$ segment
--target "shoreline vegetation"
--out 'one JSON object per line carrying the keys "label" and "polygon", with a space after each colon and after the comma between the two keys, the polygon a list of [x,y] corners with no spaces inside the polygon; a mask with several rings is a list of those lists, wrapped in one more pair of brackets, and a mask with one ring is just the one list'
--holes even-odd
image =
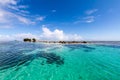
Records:
{"label": "shoreline vegetation", "polygon": [[91,43],[90,42],[84,41],[62,41],[64,40],[58,41],[53,41],[41,40],[36,40],[35,38],[29,39],[31,38],[24,38],[23,41],[26,42],[35,42],[48,43],[53,43],[66,44],[78,44],[85,43],[83,44],[87,43]]}

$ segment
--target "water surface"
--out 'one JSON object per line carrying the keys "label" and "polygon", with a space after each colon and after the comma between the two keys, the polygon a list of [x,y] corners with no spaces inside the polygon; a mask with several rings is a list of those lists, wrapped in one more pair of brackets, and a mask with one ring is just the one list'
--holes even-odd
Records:
{"label": "water surface", "polygon": [[66,45],[56,44],[52,44],[32,43],[27,43],[15,41],[10,41],[12,42],[1,42],[0,45],[0,80],[120,80],[120,44],[117,42],[112,43],[111,45],[110,42],[101,44],[72,44]]}

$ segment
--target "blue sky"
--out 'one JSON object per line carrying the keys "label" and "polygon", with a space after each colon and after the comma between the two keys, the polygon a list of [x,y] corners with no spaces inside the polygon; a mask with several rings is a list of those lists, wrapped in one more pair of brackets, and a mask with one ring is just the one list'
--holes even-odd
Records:
{"label": "blue sky", "polygon": [[120,4],[119,6],[120,0],[0,0],[0,39],[3,40],[7,38],[8,39],[12,40],[17,39],[21,39],[26,37],[30,37],[30,38],[34,37],[39,39],[48,40],[120,40]]}

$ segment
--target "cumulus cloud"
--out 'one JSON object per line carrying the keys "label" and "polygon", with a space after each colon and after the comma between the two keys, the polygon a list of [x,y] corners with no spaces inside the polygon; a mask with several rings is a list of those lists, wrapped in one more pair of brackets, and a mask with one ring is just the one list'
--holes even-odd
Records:
{"label": "cumulus cloud", "polygon": [[43,32],[41,36],[42,39],[51,40],[63,40],[65,37],[63,31],[61,30],[55,29],[57,30],[52,31],[46,27],[43,27],[42,30]]}
{"label": "cumulus cloud", "polygon": [[43,25],[42,30],[43,32],[41,36],[40,37],[41,39],[48,40],[65,40],[69,41],[74,40],[82,40],[82,37],[80,35],[76,34],[66,34],[62,31],[64,30],[54,29],[56,30],[52,31],[48,28],[44,26],[46,25]]}
{"label": "cumulus cloud", "polygon": [[25,38],[34,38],[38,39],[38,36],[36,35],[31,34],[33,33],[22,33],[18,34],[8,35],[0,35],[0,41],[8,41],[17,40],[21,41]]}
{"label": "cumulus cloud", "polygon": [[71,41],[75,40],[75,41],[79,40],[83,40],[81,36],[77,34],[65,34],[63,30],[56,29],[52,31],[44,25],[43,24],[42,30],[43,32],[41,34],[35,35],[31,33],[24,33],[9,35],[0,35],[0,41],[4,41],[8,40],[6,41],[11,40],[23,40],[25,38],[35,38],[39,40],[48,40],[52,41],[53,39],[53,41],[57,40],[55,41],[59,40],[57,41],[62,40]]}

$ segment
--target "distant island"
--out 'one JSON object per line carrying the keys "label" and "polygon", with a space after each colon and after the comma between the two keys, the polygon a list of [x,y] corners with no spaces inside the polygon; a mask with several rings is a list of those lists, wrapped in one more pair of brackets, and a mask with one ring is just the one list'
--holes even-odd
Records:
{"label": "distant island", "polygon": [[86,43],[90,43],[86,41],[50,41],[42,40],[38,40],[34,38],[24,38],[23,41],[26,42],[36,42],[49,43],[54,43],[67,44],[75,44]]}
{"label": "distant island", "polygon": [[23,41],[26,42],[36,42],[36,39],[35,38],[29,39],[31,38],[24,38]]}

